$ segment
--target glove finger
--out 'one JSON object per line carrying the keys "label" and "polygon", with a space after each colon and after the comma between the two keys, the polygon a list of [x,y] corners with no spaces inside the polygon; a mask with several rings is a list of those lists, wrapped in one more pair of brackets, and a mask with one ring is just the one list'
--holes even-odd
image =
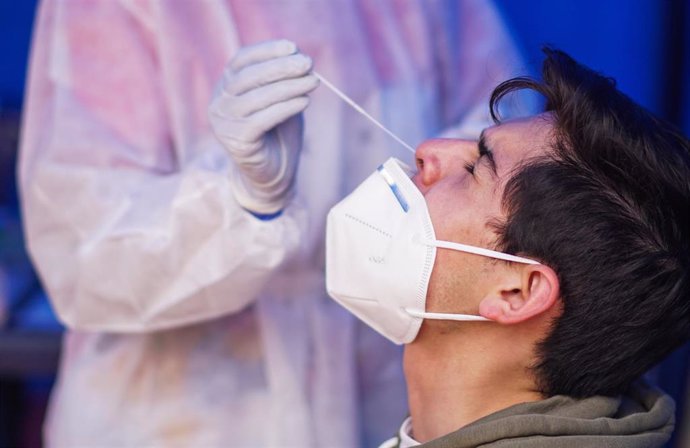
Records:
{"label": "glove finger", "polygon": [[[227,102],[228,106],[227,112],[230,116],[237,117],[247,117],[269,107],[274,104],[280,103],[298,97],[303,96],[312,91],[319,85],[319,80],[313,75],[308,75],[303,77],[299,78],[285,80],[263,86],[253,90],[239,97],[235,97],[231,100]],[[266,129],[271,129],[253,119],[252,120],[255,124]]]}
{"label": "glove finger", "polygon": [[297,52],[297,46],[295,43],[285,39],[280,39],[263,42],[241,48],[229,63],[228,68],[232,71],[238,71],[247,66],[262,62],[279,57],[286,56]]}
{"label": "glove finger", "polygon": [[261,86],[285,79],[295,78],[306,75],[312,68],[312,60],[308,57],[300,53],[273,59],[248,66],[238,72],[226,72],[224,75],[224,91],[232,95],[241,95],[251,90]]}
{"label": "glove finger", "polygon": [[[272,129],[292,117],[302,112],[308,105],[310,101],[308,96],[302,96],[279,103],[273,105],[265,109],[262,109],[248,118],[254,120],[263,124],[267,130]],[[263,131],[255,135],[244,135],[249,141],[258,139],[263,135]]]}

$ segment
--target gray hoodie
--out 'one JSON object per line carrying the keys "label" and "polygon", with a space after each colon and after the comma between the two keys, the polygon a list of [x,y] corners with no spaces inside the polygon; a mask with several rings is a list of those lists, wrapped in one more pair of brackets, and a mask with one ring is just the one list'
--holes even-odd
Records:
{"label": "gray hoodie", "polygon": [[482,418],[450,434],[422,445],[428,448],[472,448],[477,447],[544,448],[649,448],[660,447],[670,438],[674,424],[674,401],[661,391],[639,383],[625,395],[617,397],[596,396],[583,399],[575,399],[565,396],[555,396],[541,401],[519,404]]}

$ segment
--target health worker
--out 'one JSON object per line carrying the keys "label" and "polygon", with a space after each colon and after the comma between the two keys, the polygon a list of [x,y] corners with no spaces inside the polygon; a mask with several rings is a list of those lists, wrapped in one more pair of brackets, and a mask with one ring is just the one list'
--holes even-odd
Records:
{"label": "health worker", "polygon": [[318,82],[313,70],[332,82],[403,139],[414,144],[453,127],[457,134],[471,134],[489,122],[485,106],[492,86],[521,69],[517,53],[493,3],[485,0],[441,1],[262,1],[258,0],[160,1],[111,0],[94,2],[44,0],[38,9],[25,105],[19,169],[22,206],[29,251],[57,315],[66,327],[60,370],[47,415],[45,441],[47,446],[241,446],[340,447],[373,446],[396,431],[407,409],[399,350],[328,298],[324,283],[324,236],[327,211],[388,156],[409,157],[405,150]]}

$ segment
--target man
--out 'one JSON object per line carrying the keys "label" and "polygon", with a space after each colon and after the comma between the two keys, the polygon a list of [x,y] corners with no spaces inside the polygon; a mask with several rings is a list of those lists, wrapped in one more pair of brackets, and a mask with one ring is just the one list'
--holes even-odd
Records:
{"label": "man", "polygon": [[507,94],[527,87],[546,97],[546,113],[505,122],[484,131],[479,141],[430,139],[416,150],[417,171],[410,182],[398,161],[389,161],[329,213],[327,286],[333,297],[394,342],[406,343],[404,357],[410,414],[397,437],[383,446],[476,447],[656,447],[668,440],[673,427],[673,402],[667,395],[638,381],[642,374],[688,338],[690,331],[689,261],[690,257],[690,142],[616,90],[613,82],[576,63],[563,52],[548,49],[541,83],[524,78],[509,80],[495,89],[489,106],[496,121],[499,101]]}

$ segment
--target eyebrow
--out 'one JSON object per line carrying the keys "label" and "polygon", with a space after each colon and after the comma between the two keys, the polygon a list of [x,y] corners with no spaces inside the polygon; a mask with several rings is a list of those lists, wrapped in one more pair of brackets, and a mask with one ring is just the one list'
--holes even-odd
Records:
{"label": "eyebrow", "polygon": [[479,157],[485,156],[489,163],[490,168],[494,176],[497,176],[497,166],[495,161],[493,152],[488,146],[486,140],[485,131],[482,131],[479,138],[478,143]]}

